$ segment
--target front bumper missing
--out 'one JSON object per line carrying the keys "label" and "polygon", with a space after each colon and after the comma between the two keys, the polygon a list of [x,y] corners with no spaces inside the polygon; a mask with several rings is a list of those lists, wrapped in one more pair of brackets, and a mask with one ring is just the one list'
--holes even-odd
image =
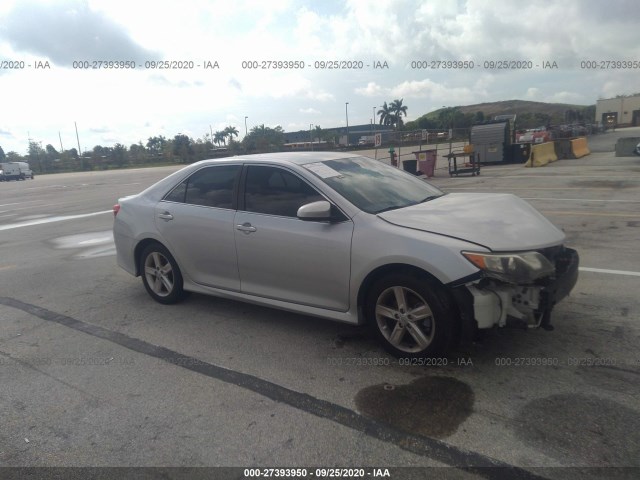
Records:
{"label": "front bumper missing", "polygon": [[555,253],[553,260],[556,268],[554,277],[548,278],[534,285],[515,285],[500,282],[486,278],[453,288],[451,291],[459,308],[461,323],[461,338],[463,342],[472,339],[476,329],[510,326],[519,326],[525,328],[541,327],[550,329],[550,314],[554,306],[571,292],[577,281],[578,275],[579,257],[576,251],[568,248],[563,248]]}

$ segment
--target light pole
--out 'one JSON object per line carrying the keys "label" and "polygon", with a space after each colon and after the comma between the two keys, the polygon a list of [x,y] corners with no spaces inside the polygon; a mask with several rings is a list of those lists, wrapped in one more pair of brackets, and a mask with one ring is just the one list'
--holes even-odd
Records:
{"label": "light pole", "polygon": [[373,109],[372,121],[371,132],[372,137],[374,134],[374,125],[376,122],[376,115],[375,111],[377,107],[378,108],[377,106],[374,106]]}
{"label": "light pole", "polygon": [[246,137],[248,133],[247,132],[247,122],[248,116],[246,116],[244,117],[245,127],[245,137]]}
{"label": "light pole", "polygon": [[310,130],[309,128],[310,136],[310,143],[311,149],[313,152],[313,137],[312,132],[313,124],[310,124]]}
{"label": "light pole", "polygon": [[348,114],[348,106],[349,102],[345,102],[345,106],[346,122],[346,143],[347,149],[349,146],[349,133]]}

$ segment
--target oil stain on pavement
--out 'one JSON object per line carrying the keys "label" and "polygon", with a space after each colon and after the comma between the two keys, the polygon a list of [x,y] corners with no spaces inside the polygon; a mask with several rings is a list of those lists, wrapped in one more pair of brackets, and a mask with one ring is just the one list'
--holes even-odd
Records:
{"label": "oil stain on pavement", "polygon": [[358,410],[364,415],[386,423],[404,431],[441,439],[452,435],[472,412],[474,401],[474,391],[465,383],[455,378],[443,376],[428,376],[416,380],[406,385],[396,385],[384,384],[367,387],[358,392],[355,399]]}
{"label": "oil stain on pavement", "polygon": [[523,407],[516,419],[516,433],[522,441],[552,457],[568,462],[597,467],[621,466],[626,467],[640,467],[640,413],[616,402],[593,395],[573,394],[559,394],[532,401]]}

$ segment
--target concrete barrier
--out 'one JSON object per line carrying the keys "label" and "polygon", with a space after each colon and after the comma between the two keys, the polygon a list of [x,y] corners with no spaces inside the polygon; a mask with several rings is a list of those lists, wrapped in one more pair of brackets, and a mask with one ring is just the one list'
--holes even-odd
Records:
{"label": "concrete barrier", "polygon": [[615,157],[636,156],[633,152],[636,147],[640,141],[640,137],[622,137],[617,140],[615,148]]}
{"label": "concrete barrier", "polygon": [[556,161],[558,158],[555,151],[555,146],[554,142],[548,142],[541,144],[533,145],[531,148],[531,155],[529,159],[525,164],[525,167],[539,167],[547,165],[550,162]]}
{"label": "concrete barrier", "polygon": [[559,139],[554,141],[555,149],[558,159],[562,159],[575,158],[572,151],[571,144],[571,139],[566,138],[564,139]]}
{"label": "concrete barrier", "polygon": [[590,150],[588,149],[586,137],[581,137],[570,141],[571,143],[571,151],[575,159],[576,158],[580,158],[590,154]]}

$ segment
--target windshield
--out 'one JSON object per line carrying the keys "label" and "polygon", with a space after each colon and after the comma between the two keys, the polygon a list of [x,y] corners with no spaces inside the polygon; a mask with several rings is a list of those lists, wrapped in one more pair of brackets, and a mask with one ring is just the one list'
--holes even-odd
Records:
{"label": "windshield", "polygon": [[361,210],[370,213],[379,213],[383,211],[401,208],[430,200],[444,194],[440,189],[414,176],[378,161],[364,157],[354,157],[345,159],[329,160],[303,165],[309,170],[316,174],[326,183]]}

